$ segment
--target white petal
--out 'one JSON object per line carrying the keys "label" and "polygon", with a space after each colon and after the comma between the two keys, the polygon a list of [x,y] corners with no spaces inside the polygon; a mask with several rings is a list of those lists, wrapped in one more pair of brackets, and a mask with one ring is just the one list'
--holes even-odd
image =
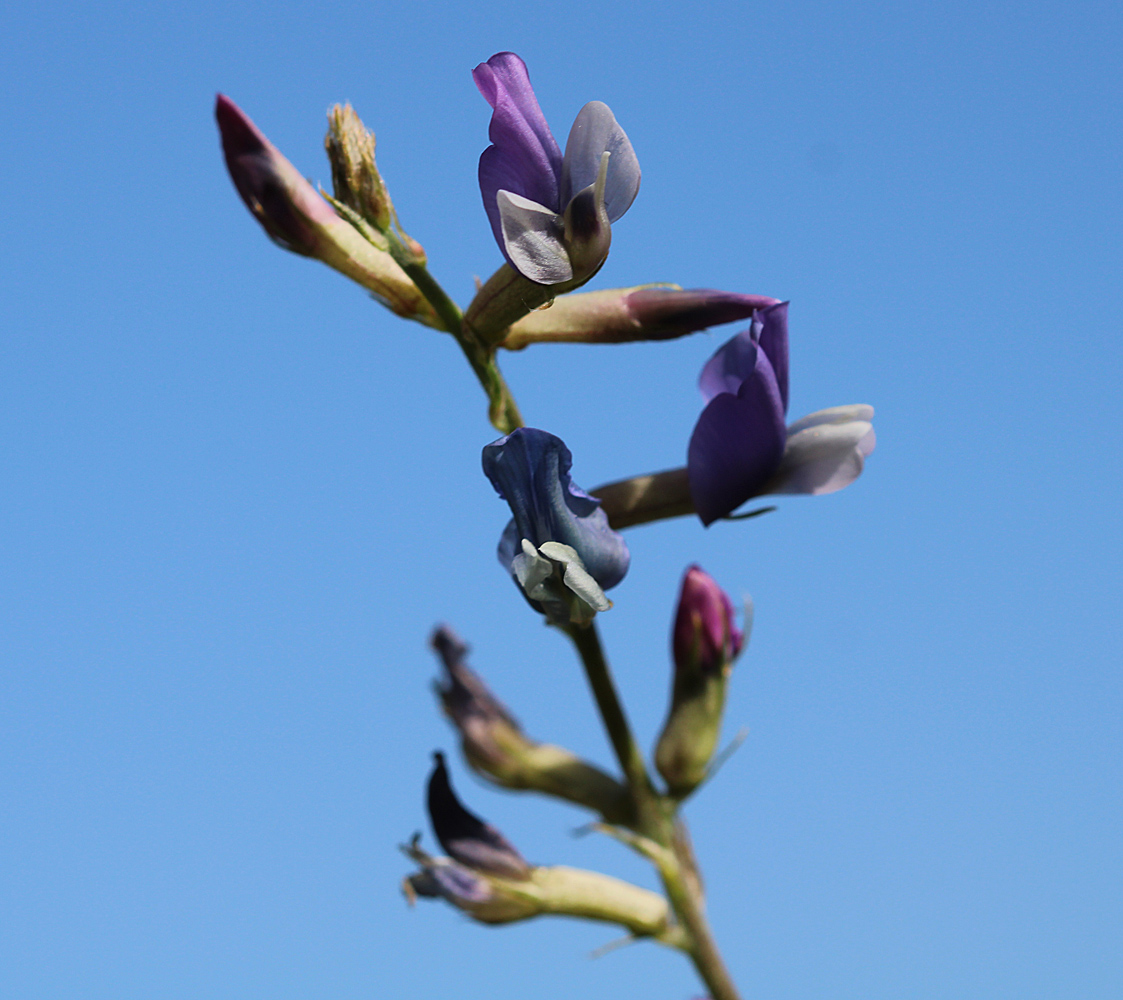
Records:
{"label": "white petal", "polygon": [[511,564],[511,570],[523,590],[531,599],[540,600],[546,595],[539,592],[543,583],[553,575],[553,565],[550,560],[541,556],[528,539],[522,539],[521,546],[522,552],[515,556]]}
{"label": "white petal", "polygon": [[874,415],[874,408],[867,404],[853,404],[834,407],[814,412],[789,425],[788,430],[788,438],[806,428],[828,423],[844,423],[850,421],[860,421],[871,422]]}
{"label": "white petal", "polygon": [[873,408],[865,405],[855,405],[827,409],[808,415],[790,426],[781,465],[764,492],[821,495],[839,490],[855,480],[862,473],[865,458],[873,451],[876,439],[872,424]]}
{"label": "white petal", "polygon": [[543,284],[554,284],[569,280],[573,274],[568,255],[562,242],[563,222],[555,213],[539,204],[512,192],[501,190],[496,194],[505,248],[512,263],[520,273],[531,280]]}
{"label": "white petal", "polygon": [[595,101],[585,105],[574,122],[567,141],[562,170],[561,203],[563,209],[576,193],[595,183],[604,151],[610,153],[604,200],[609,222],[614,222],[624,214],[635,199],[640,183],[640,168],[633,147],[609,108],[601,102]]}

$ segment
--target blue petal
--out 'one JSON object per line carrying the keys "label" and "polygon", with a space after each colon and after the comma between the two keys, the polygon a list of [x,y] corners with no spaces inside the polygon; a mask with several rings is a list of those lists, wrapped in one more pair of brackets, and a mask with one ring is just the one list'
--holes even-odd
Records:
{"label": "blue petal", "polygon": [[764,487],[778,467],[782,457],[786,438],[783,405],[775,374],[765,353],[758,349],[753,370],[742,382],[736,394],[721,392],[712,399],[702,413],[692,435],[688,451],[688,471],[691,495],[697,512],[705,525],[729,514]]}
{"label": "blue petal", "polygon": [[[572,460],[570,451],[559,438],[540,429],[521,428],[483,448],[483,470],[499,494],[510,505],[519,539],[526,538],[537,548],[549,540],[571,546],[578,554],[590,575],[606,590],[614,586],[626,575],[630,557],[622,536],[611,530],[599,500],[590,496],[571,482],[569,474]],[[516,550],[509,526],[500,547],[501,560],[507,551]]]}

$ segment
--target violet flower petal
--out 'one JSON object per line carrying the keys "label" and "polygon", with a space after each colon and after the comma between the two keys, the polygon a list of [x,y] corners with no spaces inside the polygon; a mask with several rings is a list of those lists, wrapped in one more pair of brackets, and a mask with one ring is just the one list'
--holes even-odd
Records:
{"label": "violet flower petal", "polygon": [[744,381],[755,370],[759,349],[751,327],[735,335],[713,354],[704,366],[699,377],[699,389],[707,403],[722,393],[736,394]]}
{"label": "violet flower petal", "polygon": [[688,471],[691,495],[697,512],[705,525],[729,514],[746,500],[759,493],[775,472],[781,460],[786,437],[782,402],[774,373],[765,352],[757,350],[753,371],[741,384],[736,396],[724,391],[713,397],[703,411],[695,427],[688,449]]}
{"label": "violet flower petal", "polygon": [[757,341],[768,357],[774,371],[785,414],[787,412],[789,401],[789,354],[788,331],[788,312],[789,302],[784,301],[759,311],[758,316],[762,326]]}
{"label": "violet flower petal", "polygon": [[865,459],[875,449],[876,437],[872,424],[873,407],[863,404],[830,408],[810,414],[788,427],[786,446],[778,469],[765,491],[769,493],[822,495],[840,490],[855,480],[863,471]]}
{"label": "violet flower petal", "polygon": [[565,208],[577,193],[594,184],[597,179],[602,153],[610,152],[604,198],[604,205],[610,222],[614,222],[626,212],[636,197],[640,183],[640,168],[633,147],[607,105],[597,100],[586,104],[579,113],[569,133],[562,168],[560,188],[560,207]]}
{"label": "violet flower petal", "polygon": [[569,473],[572,462],[571,453],[559,437],[534,428],[521,428],[483,448],[483,469],[500,496],[508,502],[514,516],[515,528],[507,527],[500,544],[500,558],[510,565],[507,555],[517,556],[521,539],[528,539],[536,548],[551,540],[570,546],[578,553],[586,569],[602,588],[608,589],[619,583],[627,572],[630,558],[624,539],[609,527],[607,518],[598,501],[572,483]]}
{"label": "violet flower petal", "polygon": [[[752,326],[734,337],[715,352],[703,368],[699,378],[699,388],[707,402],[721,392],[736,393],[742,380],[752,371],[756,363],[756,344],[763,350],[772,365],[785,414],[788,406],[788,382],[789,360],[787,318],[789,302],[772,300],[764,306],[754,309]],[[742,296],[747,300],[761,298],[753,296]]]}
{"label": "violet flower petal", "polygon": [[558,187],[562,168],[561,151],[546,122],[531,86],[525,62],[513,52],[497,53],[473,70],[473,78],[480,92],[494,110],[488,130],[492,144],[482,153],[479,164],[479,181],[484,205],[497,243],[503,248],[502,230],[496,196],[499,190],[506,190],[522,196],[557,212],[561,209]]}

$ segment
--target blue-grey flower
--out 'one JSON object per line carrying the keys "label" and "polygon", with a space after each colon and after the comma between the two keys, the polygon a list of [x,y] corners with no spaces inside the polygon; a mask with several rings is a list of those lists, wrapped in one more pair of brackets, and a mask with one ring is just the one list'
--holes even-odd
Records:
{"label": "blue-grey flower", "polygon": [[861,405],[818,411],[785,428],[785,416],[788,405],[788,359],[787,302],[783,302],[755,311],[751,328],[735,336],[714,354],[701,373],[699,384],[707,403],[693,431],[688,450],[689,489],[694,508],[705,525],[727,515],[751,497],[767,493],[830,493],[847,485],[861,473],[865,459],[873,450],[872,407]]}
{"label": "blue-grey flower", "polygon": [[[611,528],[598,500],[576,486],[570,479],[571,453],[561,439],[545,431],[532,428],[520,428],[483,448],[483,470],[499,494],[510,506],[513,516],[500,542],[499,557],[502,564],[513,572],[516,568],[516,557],[525,556],[524,540],[537,550],[551,542],[567,547],[576,554],[583,570],[604,590],[619,584],[628,570],[630,556],[623,538]],[[575,570],[564,552],[548,547],[545,554]]]}
{"label": "blue-grey flower", "polygon": [[599,268],[608,252],[611,239],[610,225],[625,213],[638,192],[641,170],[630,142],[606,104],[590,101],[579,113],[570,132],[564,157],[546,122],[531,87],[525,63],[514,52],[498,53],[472,71],[474,82],[493,109],[489,130],[490,145],[479,158],[479,181],[484,205],[499,247],[510,265],[531,281],[549,285],[587,279]]}

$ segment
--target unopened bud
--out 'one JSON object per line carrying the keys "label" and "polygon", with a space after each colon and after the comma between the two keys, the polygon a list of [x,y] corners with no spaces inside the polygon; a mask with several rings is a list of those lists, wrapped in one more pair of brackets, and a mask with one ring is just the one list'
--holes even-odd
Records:
{"label": "unopened bud", "polygon": [[561,798],[599,813],[609,823],[629,825],[633,812],[631,798],[624,786],[606,773],[559,746],[539,743],[527,737],[516,720],[465,661],[467,648],[450,628],[442,626],[434,632],[431,642],[445,669],[445,683],[435,686],[445,713],[460,734],[463,753],[468,763],[478,774],[506,788],[533,791]]}
{"label": "unopened bud", "polygon": [[554,342],[587,343],[617,343],[674,339],[717,325],[752,317],[753,311],[778,302],[766,296],[746,295],[707,289],[683,289],[676,285],[648,285],[629,288],[575,293],[557,297],[550,308],[532,312],[511,325],[501,344],[507,350],[520,350],[533,343]]}
{"label": "unopened bud", "polygon": [[434,326],[440,325],[430,304],[388,252],[378,247],[349,222],[344,220],[231,100],[220,94],[216,101],[215,113],[221,136],[226,165],[240,197],[269,236],[283,248],[302,255],[315,257],[360,284],[397,314]]}
{"label": "unopened bud", "polygon": [[705,777],[719,739],[727,682],[734,661],[743,648],[745,637],[735,624],[731,601],[715,581],[698,566],[690,566],[684,577],[672,635],[674,670],[670,708],[655,754],[656,766],[674,797],[685,797],[699,785]]}
{"label": "unopened bud", "polygon": [[333,187],[335,198],[357,212],[380,232],[384,232],[390,225],[394,216],[392,203],[375,161],[375,135],[367,130],[349,103],[345,105],[335,105],[328,114],[329,127],[325,139],[325,147],[331,167]]}

